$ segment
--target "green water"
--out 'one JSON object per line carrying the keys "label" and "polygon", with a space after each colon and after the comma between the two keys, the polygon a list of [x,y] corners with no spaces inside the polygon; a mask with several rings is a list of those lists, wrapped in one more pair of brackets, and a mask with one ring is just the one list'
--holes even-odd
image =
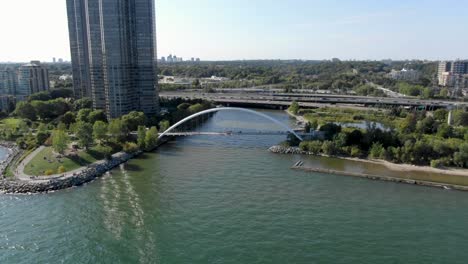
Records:
{"label": "green water", "polygon": [[[146,155],[115,171],[110,175],[81,187],[45,195],[25,196],[0,195],[0,263],[466,263],[468,239],[468,193],[375,181],[348,177],[293,171],[288,168],[300,158],[310,162],[325,162],[309,157],[286,156],[270,154],[266,149],[284,138],[275,136],[239,136],[235,137],[199,137],[183,139],[166,145],[155,153]],[[241,125],[251,128],[271,126],[262,120],[245,114],[219,113],[204,128],[234,128]],[[285,122],[290,120],[280,112],[267,112]],[[352,163],[341,164],[331,161],[331,166],[366,166]]]}

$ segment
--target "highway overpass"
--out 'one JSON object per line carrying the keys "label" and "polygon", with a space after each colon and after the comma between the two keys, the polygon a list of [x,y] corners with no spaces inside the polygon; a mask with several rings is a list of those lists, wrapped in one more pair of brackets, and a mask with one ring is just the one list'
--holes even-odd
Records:
{"label": "highway overpass", "polygon": [[376,97],[337,95],[311,94],[275,93],[213,93],[191,92],[161,92],[160,97],[165,98],[204,99],[212,101],[218,104],[233,106],[256,107],[266,106],[276,108],[282,108],[289,107],[292,101],[297,101],[303,107],[308,107],[312,108],[328,106],[345,105],[363,107],[377,107],[381,108],[402,107],[432,110],[443,108],[450,109],[468,107],[468,103],[464,102],[433,100],[425,100],[413,98],[398,98]]}

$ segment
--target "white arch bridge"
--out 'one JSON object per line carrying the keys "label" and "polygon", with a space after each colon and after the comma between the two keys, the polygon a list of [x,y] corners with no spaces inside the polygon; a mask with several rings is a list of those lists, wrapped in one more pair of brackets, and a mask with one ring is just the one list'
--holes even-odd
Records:
{"label": "white arch bridge", "polygon": [[[222,107],[218,108],[215,108],[202,111],[185,118],[175,124],[159,135],[159,140],[165,136],[181,136],[204,135],[229,135],[233,134],[246,135],[268,135],[291,134],[301,141],[304,139],[295,131],[291,128],[285,124],[263,113],[248,109],[243,108],[227,107]],[[283,128],[286,131],[272,132],[177,132],[176,129],[182,125],[200,116],[207,115],[207,114],[220,112],[222,111],[235,111],[244,112],[252,114],[259,116],[276,124]]]}

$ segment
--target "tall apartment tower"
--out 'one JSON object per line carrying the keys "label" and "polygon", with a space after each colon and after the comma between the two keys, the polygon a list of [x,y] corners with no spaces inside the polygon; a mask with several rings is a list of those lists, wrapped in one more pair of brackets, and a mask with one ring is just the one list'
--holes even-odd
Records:
{"label": "tall apartment tower", "polygon": [[147,114],[156,114],[159,110],[159,103],[156,74],[155,8],[154,0],[67,0],[68,19],[73,70],[74,89],[76,98],[88,97],[92,99],[94,108],[105,110],[109,118],[115,118],[134,110],[143,112]]}
{"label": "tall apartment tower", "polygon": [[19,67],[18,72],[18,82],[16,88],[15,95],[17,101],[22,101],[26,100],[29,95],[43,91],[47,91],[50,87],[49,78],[49,74],[47,68],[41,65],[40,61],[33,61],[30,63]]}

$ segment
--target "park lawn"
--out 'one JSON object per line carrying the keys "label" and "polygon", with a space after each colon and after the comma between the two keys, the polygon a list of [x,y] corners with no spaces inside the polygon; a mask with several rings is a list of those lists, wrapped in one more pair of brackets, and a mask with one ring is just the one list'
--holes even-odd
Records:
{"label": "park lawn", "polygon": [[21,119],[13,118],[8,118],[1,120],[0,123],[1,124],[5,125],[12,128],[16,128],[22,120]]}
{"label": "park lawn", "polygon": [[45,171],[52,170],[54,174],[58,174],[58,168],[62,165],[65,169],[65,173],[93,163],[104,158],[103,155],[91,149],[88,151],[80,151],[78,157],[70,157],[64,156],[59,160],[62,162],[59,162],[51,147],[47,147],[39,153],[25,166],[24,173],[28,175],[35,176],[41,176],[45,175]]}

